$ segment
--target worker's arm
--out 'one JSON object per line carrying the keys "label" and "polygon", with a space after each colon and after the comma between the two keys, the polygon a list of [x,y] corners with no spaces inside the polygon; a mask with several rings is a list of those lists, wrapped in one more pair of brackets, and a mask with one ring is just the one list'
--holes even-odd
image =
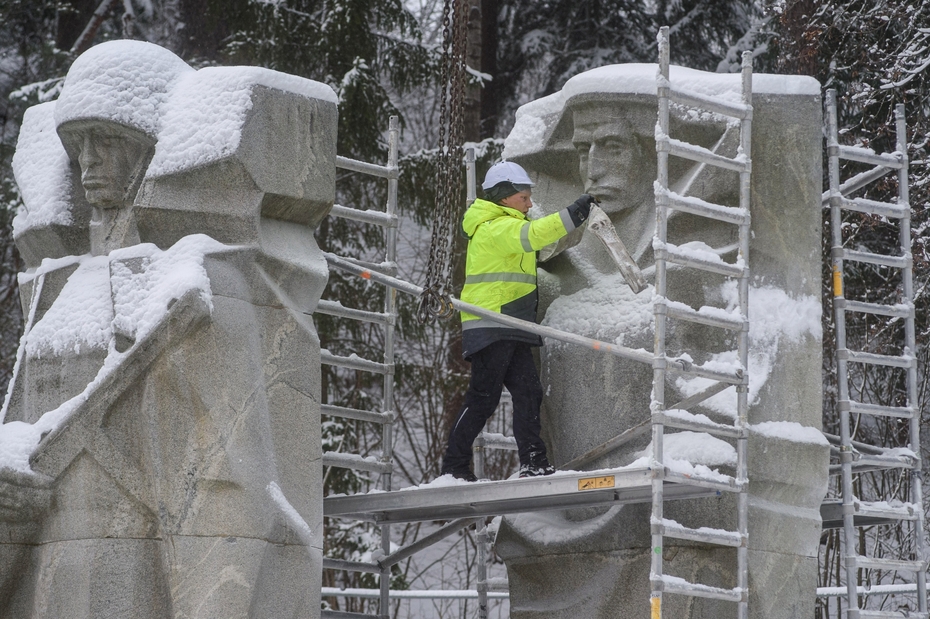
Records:
{"label": "worker's arm", "polygon": [[582,225],[587,218],[594,199],[590,196],[584,195],[570,205],[557,212],[536,220],[530,221],[509,217],[502,217],[489,222],[495,242],[511,253],[534,252],[557,241]]}

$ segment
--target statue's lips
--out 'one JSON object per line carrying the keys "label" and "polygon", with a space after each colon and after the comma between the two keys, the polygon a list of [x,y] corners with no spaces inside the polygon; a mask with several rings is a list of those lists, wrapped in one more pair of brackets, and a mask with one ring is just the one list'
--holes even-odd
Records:
{"label": "statue's lips", "polygon": [[622,203],[623,193],[619,190],[613,187],[595,186],[597,185],[587,188],[586,193],[595,197],[600,202],[604,202],[615,203],[610,206],[616,205],[623,209]]}
{"label": "statue's lips", "polygon": [[85,190],[93,190],[105,188],[111,185],[110,180],[102,177],[89,177],[87,178],[82,178],[82,184]]}

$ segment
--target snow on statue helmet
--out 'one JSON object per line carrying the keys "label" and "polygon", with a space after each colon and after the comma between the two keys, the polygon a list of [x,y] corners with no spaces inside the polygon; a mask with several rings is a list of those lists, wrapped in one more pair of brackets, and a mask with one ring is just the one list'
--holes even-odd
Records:
{"label": "snow on statue helmet", "polygon": [[103,121],[115,123],[142,133],[154,142],[157,138],[161,111],[168,99],[169,91],[180,75],[194,70],[172,52],[151,43],[127,40],[117,40],[103,43],[91,48],[75,60],[68,72],[55,108],[55,121],[60,134],[69,124],[91,121]]}

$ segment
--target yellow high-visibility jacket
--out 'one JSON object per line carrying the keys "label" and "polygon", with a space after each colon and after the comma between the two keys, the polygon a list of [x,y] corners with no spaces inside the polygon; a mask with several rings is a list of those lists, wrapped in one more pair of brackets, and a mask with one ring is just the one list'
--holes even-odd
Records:
{"label": "yellow high-visibility jacket", "polygon": [[[463,301],[499,313],[535,322],[538,300],[536,280],[536,252],[544,246],[552,244],[576,228],[567,208],[537,220],[530,220],[520,211],[478,198],[466,211],[462,223],[462,230],[469,239],[466,259],[465,282],[461,295]],[[497,340],[516,340],[539,346],[542,342],[538,335],[512,328],[462,311],[463,353],[466,358]]]}

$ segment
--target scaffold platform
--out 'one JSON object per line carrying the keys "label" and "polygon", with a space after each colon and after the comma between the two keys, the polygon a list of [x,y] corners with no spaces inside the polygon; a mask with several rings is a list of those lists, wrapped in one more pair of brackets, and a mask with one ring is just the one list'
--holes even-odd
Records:
{"label": "scaffold platform", "polygon": [[[652,483],[655,473],[649,466],[588,471],[561,471],[549,476],[495,481],[483,481],[436,486],[427,485],[389,492],[380,491],[351,495],[336,495],[324,498],[324,516],[369,521],[381,524],[445,520],[614,504],[650,503],[652,499]],[[720,494],[721,490],[694,485],[690,482],[666,480],[664,484],[666,498],[671,500],[710,497]]]}

